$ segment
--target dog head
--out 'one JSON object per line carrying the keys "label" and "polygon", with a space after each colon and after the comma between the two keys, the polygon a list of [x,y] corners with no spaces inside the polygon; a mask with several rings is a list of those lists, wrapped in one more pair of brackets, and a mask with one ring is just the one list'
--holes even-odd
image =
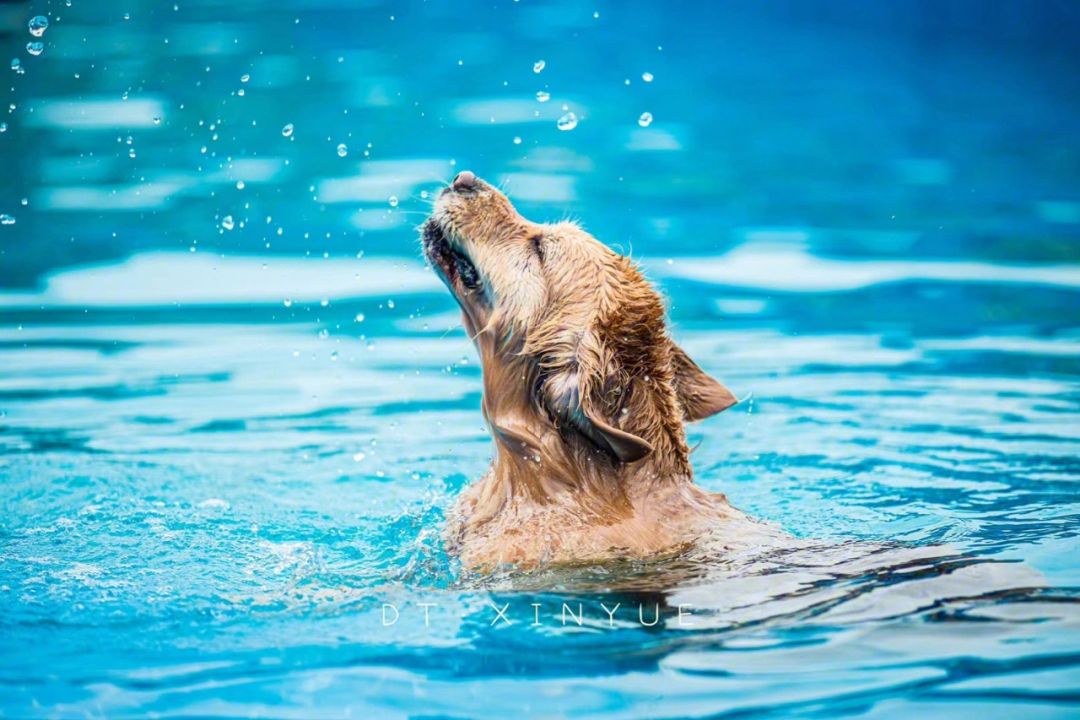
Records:
{"label": "dog head", "polygon": [[701,419],[730,407],[737,401],[729,390],[705,373],[668,337],[661,298],[629,259],[609,249],[574,223],[538,224],[521,216],[502,192],[468,172],[462,172],[438,196],[431,216],[422,227],[423,252],[462,308],[464,325],[480,351],[485,383],[484,410],[498,441],[531,452],[542,444],[543,423],[619,464],[633,463],[653,453],[683,460],[688,468],[683,422]]}

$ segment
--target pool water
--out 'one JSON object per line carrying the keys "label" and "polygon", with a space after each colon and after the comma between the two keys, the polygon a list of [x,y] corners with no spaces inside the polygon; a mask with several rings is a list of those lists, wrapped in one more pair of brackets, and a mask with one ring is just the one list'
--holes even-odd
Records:
{"label": "pool water", "polygon": [[[641,3],[545,6],[508,2],[472,18],[424,3],[362,7],[327,0],[222,9],[209,2],[132,3],[128,20],[97,7],[53,8],[45,52],[13,76],[11,127],[0,139],[15,223],[0,230],[0,717],[715,717],[720,716],[1073,717],[1080,702],[1080,201],[1075,62],[1064,20],[1045,7],[1012,36],[1012,15],[979,10],[986,27],[945,49],[925,39],[968,15],[938,17],[932,29],[894,12],[834,2],[815,19],[791,6],[659,11]],[[416,229],[440,184],[465,167],[500,184],[531,219],[579,218],[597,237],[635,256],[668,300],[674,335],[700,365],[747,399],[732,410],[688,428],[698,482],[790,538],[736,553],[476,577],[462,572],[441,546],[442,519],[457,493],[486,469],[492,446],[480,413],[480,368],[449,296],[420,259]],[[3,45],[26,45],[23,17]],[[570,131],[556,125],[571,110],[580,122]]]}

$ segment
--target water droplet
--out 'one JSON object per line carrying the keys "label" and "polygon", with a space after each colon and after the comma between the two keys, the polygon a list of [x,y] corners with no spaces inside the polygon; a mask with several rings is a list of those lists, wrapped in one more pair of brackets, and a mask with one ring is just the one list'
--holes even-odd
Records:
{"label": "water droplet", "polygon": [[16,219],[12,216],[8,214],[0,214],[0,225],[12,225],[16,223]]}
{"label": "water droplet", "polygon": [[363,461],[366,456],[364,452],[357,452],[352,456],[353,462],[359,462]]}
{"label": "water droplet", "polygon": [[513,143],[516,145],[520,145],[522,142],[522,138],[519,136],[515,136],[513,139]]}
{"label": "water droplet", "polygon": [[647,83],[652,82],[654,78],[653,74],[649,72],[642,73],[642,80]]}
{"label": "water droplet", "polygon": [[544,70],[546,62],[542,59],[535,62],[533,68],[533,72],[538,74]]}
{"label": "water droplet", "polygon": [[638,124],[642,127],[648,127],[653,121],[653,115],[649,112],[643,112],[640,116],[638,120]]}
{"label": "water droplet", "polygon": [[235,225],[235,221],[231,215],[227,215],[222,219],[221,226],[226,230],[230,231],[234,229]]}
{"label": "water droplet", "polygon": [[35,37],[41,37],[49,26],[49,20],[44,16],[38,15],[31,19],[28,24],[28,28],[31,35]]}
{"label": "water droplet", "polygon": [[0,123],[0,133],[6,132],[8,128],[7,123]]}
{"label": "water droplet", "polygon": [[354,320],[355,322],[360,323],[364,322],[365,318],[365,316],[363,313],[359,313],[355,316]]}
{"label": "water droplet", "polygon": [[388,200],[390,206],[393,207],[397,207],[399,203],[398,197],[391,195]]}
{"label": "water droplet", "polygon": [[578,123],[578,118],[573,112],[569,112],[558,118],[557,125],[558,129],[562,131],[569,131],[575,129]]}
{"label": "water droplet", "polygon": [[387,302],[387,306],[390,310],[395,308],[395,302],[391,299],[390,298]]}
{"label": "water droplet", "polygon": [[290,298],[284,298],[283,303],[284,307],[288,308],[292,306],[293,302]]}
{"label": "water droplet", "polygon": [[294,129],[294,125],[291,123],[287,123],[282,129],[282,134],[284,137],[288,137],[292,136]]}
{"label": "water droplet", "polygon": [[430,196],[429,195],[428,191],[424,190],[423,189],[420,193],[421,200],[422,199],[426,199]]}
{"label": "water droplet", "polygon": [[550,94],[545,91],[538,91],[536,94],[536,100],[542,103],[546,102],[550,100]]}
{"label": "water droplet", "polygon": [[130,12],[126,12],[123,15],[123,19],[128,22],[131,18],[131,14]]}
{"label": "water droplet", "polygon": [[160,125],[161,121],[161,117],[154,117],[153,120],[154,125]]}
{"label": "water droplet", "polygon": [[328,298],[324,298],[320,300],[320,303],[321,307],[327,307],[329,304],[329,300]]}
{"label": "water droplet", "polygon": [[26,47],[27,51],[30,55],[37,56],[41,55],[44,50],[44,43],[38,41],[28,43]]}
{"label": "water droplet", "polygon": [[249,82],[250,78],[250,74],[243,74],[240,79],[241,83],[245,83]]}
{"label": "water droplet", "polygon": [[21,70],[21,62],[19,58],[12,58],[10,66],[13,71],[18,72]]}
{"label": "water droplet", "polygon": [[129,157],[133,159],[136,158],[136,151],[134,148],[130,148],[128,153]]}
{"label": "water droplet", "polygon": [[239,179],[236,183],[236,189],[241,190],[243,190],[246,186],[244,181]]}
{"label": "water droplet", "polygon": [[337,155],[342,158],[346,157],[348,153],[348,149],[346,144],[342,143],[337,146]]}

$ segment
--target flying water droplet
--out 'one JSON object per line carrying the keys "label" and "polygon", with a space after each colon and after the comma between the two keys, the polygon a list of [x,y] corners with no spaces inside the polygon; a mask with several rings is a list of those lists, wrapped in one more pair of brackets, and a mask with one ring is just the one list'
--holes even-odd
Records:
{"label": "flying water droplet", "polygon": [[292,137],[294,130],[294,125],[291,123],[287,123],[282,129],[282,135],[285,137]]}
{"label": "flying water droplet", "polygon": [[19,58],[12,58],[10,66],[12,70],[18,73],[22,71],[21,62]]}
{"label": "flying water droplet", "polygon": [[346,144],[342,143],[337,146],[337,155],[342,158],[346,157],[348,153],[348,149]]}
{"label": "flying water droplet", "polygon": [[562,131],[570,131],[577,127],[578,119],[574,112],[568,112],[560,117],[557,122],[558,129]]}
{"label": "flying water droplet", "polygon": [[365,318],[365,316],[363,313],[359,313],[355,316],[354,320],[356,323],[360,323],[364,322]]}
{"label": "flying water droplet", "polygon": [[522,142],[522,138],[519,136],[515,136],[513,139],[513,143],[516,145],[520,145]]}
{"label": "flying water droplet", "polygon": [[393,207],[397,207],[399,203],[397,196],[393,196],[393,195],[389,197],[388,201],[390,206]]}
{"label": "flying water droplet", "polygon": [[242,180],[238,180],[235,185],[236,189],[241,190],[245,189],[246,186],[244,181]]}
{"label": "flying water droplet", "polygon": [[0,123],[0,133],[3,133],[7,131],[8,127],[7,123]]}
{"label": "flying water droplet", "polygon": [[536,94],[537,101],[542,103],[546,102],[550,100],[550,93],[543,91],[538,91]]}
{"label": "flying water droplet", "polygon": [[649,112],[643,112],[640,116],[638,120],[638,124],[642,127],[648,127],[653,121],[653,115]]}
{"label": "flying water droplet", "polygon": [[652,82],[654,78],[653,74],[649,72],[644,72],[642,75],[642,80],[647,83]]}
{"label": "flying water droplet", "polygon": [[42,54],[44,50],[44,44],[39,41],[35,41],[27,44],[26,48],[28,53],[33,56],[38,56]]}
{"label": "flying water droplet", "polygon": [[284,298],[283,303],[284,307],[288,308],[292,306],[293,302],[290,298]]}
{"label": "flying water droplet", "polygon": [[546,62],[542,59],[535,62],[533,68],[533,72],[538,74],[543,71],[546,66]]}
{"label": "flying water droplet", "polygon": [[12,225],[16,223],[16,219],[12,216],[8,214],[0,214],[0,225]]}
{"label": "flying water droplet", "polygon": [[227,215],[222,219],[221,226],[226,230],[230,231],[234,229],[235,225],[234,219],[231,215]]}
{"label": "flying water droplet", "polygon": [[161,121],[161,117],[154,117],[153,120],[153,124],[156,125],[160,125]]}
{"label": "flying water droplet", "polygon": [[35,37],[41,37],[49,26],[49,20],[44,16],[38,15],[31,19],[28,24],[28,28],[31,35]]}
{"label": "flying water droplet", "polygon": [[240,79],[241,83],[245,83],[249,82],[250,78],[250,74],[243,74]]}

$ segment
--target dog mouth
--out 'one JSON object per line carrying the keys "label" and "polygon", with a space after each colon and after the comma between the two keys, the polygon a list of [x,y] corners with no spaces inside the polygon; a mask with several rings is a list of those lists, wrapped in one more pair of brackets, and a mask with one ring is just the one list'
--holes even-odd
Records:
{"label": "dog mouth", "polygon": [[423,251],[428,260],[441,276],[450,289],[455,293],[470,294],[483,290],[480,274],[472,260],[456,243],[452,243],[443,228],[434,219],[429,219],[424,225],[422,231],[422,241]]}

